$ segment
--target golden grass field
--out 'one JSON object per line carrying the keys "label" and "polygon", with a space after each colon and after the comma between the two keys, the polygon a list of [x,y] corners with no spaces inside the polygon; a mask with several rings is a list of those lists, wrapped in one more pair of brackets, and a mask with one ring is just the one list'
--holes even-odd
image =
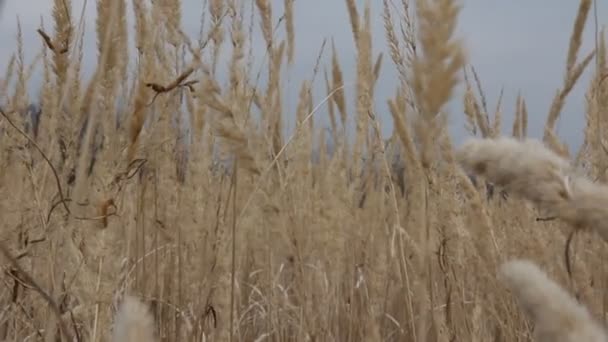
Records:
{"label": "golden grass field", "polygon": [[[501,107],[489,110],[476,74],[469,69],[463,38],[454,34],[461,7],[452,0],[401,0],[396,10],[385,0],[383,12],[372,17],[367,6],[345,0],[357,53],[355,70],[345,70],[329,41],[309,79],[301,83],[299,101],[291,107],[284,102],[285,73],[298,62],[293,0],[280,1],[285,13],[272,8],[279,0],[208,0],[208,30],[193,38],[180,29],[180,0],[131,0],[135,21],[127,21],[126,0],[97,0],[97,68],[91,77],[82,76],[83,18],[67,0],[53,0],[52,20],[38,31],[42,53],[36,59],[44,81],[40,93],[29,93],[26,86],[36,67],[24,63],[23,42],[18,38],[7,69],[0,77],[0,157],[1,229],[0,336],[1,341],[318,341],[608,341],[603,327],[608,306],[608,254],[603,237],[608,238],[607,143],[603,136],[608,100],[606,41],[602,33],[593,51],[580,51],[582,33],[593,6],[592,0],[581,0],[571,33],[563,80],[547,113],[542,139],[529,139],[527,101],[518,97],[514,122],[503,122]],[[586,68],[594,74],[586,92],[584,144],[573,153],[554,131],[566,98]],[[447,130],[447,107],[459,85],[464,85],[464,117],[472,138],[457,146]],[[381,132],[374,90],[382,71],[398,74],[398,85],[388,102],[393,132]],[[389,56],[374,52],[370,30],[372,20],[383,20]],[[263,70],[252,64],[251,36],[260,33],[266,46]],[[25,114],[33,101],[41,103],[39,120]],[[294,116],[297,128],[286,132],[285,120]],[[344,73],[356,74],[356,84],[344,84]],[[321,87],[325,97],[313,96],[313,87]],[[349,100],[343,91],[350,86],[356,96]],[[324,114],[330,130],[317,123]],[[220,82],[219,67],[230,71]],[[354,122],[352,133],[346,129],[348,120]],[[135,35],[126,39],[130,25]]]}

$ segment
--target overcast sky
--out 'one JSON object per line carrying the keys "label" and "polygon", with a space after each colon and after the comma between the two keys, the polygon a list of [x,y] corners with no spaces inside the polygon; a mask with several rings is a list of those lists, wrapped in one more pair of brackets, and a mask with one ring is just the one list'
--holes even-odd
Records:
{"label": "overcast sky", "polygon": [[[510,132],[517,93],[523,93],[528,105],[530,134],[537,137],[542,134],[542,128],[553,96],[562,83],[564,66],[569,38],[579,1],[538,0],[533,2],[513,1],[464,0],[457,34],[465,40],[468,51],[469,60],[477,70],[488,98],[488,105],[493,109],[501,88],[504,87],[504,131]],[[297,0],[295,4],[296,50],[296,61],[285,88],[288,94],[288,108],[294,108],[301,79],[310,77],[323,38],[333,38],[336,42],[347,83],[354,81],[355,61],[353,41],[344,0]],[[5,68],[10,54],[15,48],[16,17],[21,18],[27,61],[31,60],[40,49],[41,42],[35,31],[43,15],[46,28],[52,27],[50,16],[52,0],[6,0],[0,24],[0,76]],[[558,133],[574,147],[581,145],[584,122],[584,93],[589,81],[590,72],[587,72],[568,100],[558,127]],[[391,131],[391,119],[386,110],[386,100],[395,94],[396,76],[389,57],[385,55],[383,71],[376,91],[378,112],[385,135]],[[199,29],[203,0],[182,0],[183,15],[182,28],[196,38]],[[95,66],[95,37],[93,32],[95,13],[95,1],[89,0],[85,16],[87,23],[85,69],[90,70]],[[465,135],[462,97],[458,96],[449,105],[451,130],[457,142]],[[371,0],[374,31],[374,48],[376,52],[386,51],[383,24],[381,18],[382,0]],[[593,48],[594,37],[593,16],[591,16],[585,32],[581,56]],[[599,25],[603,27],[608,17],[608,6],[598,2]],[[282,12],[282,0],[270,0],[275,7],[275,20]],[[83,0],[72,0],[75,16],[82,10]],[[315,96],[315,102],[320,101],[324,86],[318,82],[319,96]],[[330,62],[326,53],[324,61]],[[359,0],[360,8],[365,1]]]}

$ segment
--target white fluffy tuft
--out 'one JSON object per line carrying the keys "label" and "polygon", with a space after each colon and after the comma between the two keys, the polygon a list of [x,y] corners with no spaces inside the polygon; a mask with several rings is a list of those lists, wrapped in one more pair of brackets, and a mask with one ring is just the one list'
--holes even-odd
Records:
{"label": "white fluffy tuft", "polygon": [[156,341],[154,334],[154,320],[147,306],[134,297],[126,295],[115,317],[113,342],[152,342]]}
{"label": "white fluffy tuft", "polygon": [[607,335],[603,328],[593,318],[585,307],[581,305],[562,288],[552,280],[532,262],[525,260],[513,260],[502,265],[501,274],[506,283],[510,287],[520,304],[532,320],[535,326],[535,337],[538,342],[603,342],[608,341]]}

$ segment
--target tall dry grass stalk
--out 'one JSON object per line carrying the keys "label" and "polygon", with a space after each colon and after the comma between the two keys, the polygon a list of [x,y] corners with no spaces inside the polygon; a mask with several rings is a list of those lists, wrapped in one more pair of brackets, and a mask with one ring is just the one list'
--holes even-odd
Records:
{"label": "tall dry grass stalk", "polygon": [[566,98],[584,71],[593,59],[596,52],[595,50],[589,53],[576,65],[576,61],[581,43],[582,35],[591,6],[592,0],[581,0],[571,36],[568,53],[563,87],[557,91],[552,103],[548,114],[544,132],[543,139],[555,152],[567,157],[571,154],[565,145],[559,141],[555,131],[555,127]]}

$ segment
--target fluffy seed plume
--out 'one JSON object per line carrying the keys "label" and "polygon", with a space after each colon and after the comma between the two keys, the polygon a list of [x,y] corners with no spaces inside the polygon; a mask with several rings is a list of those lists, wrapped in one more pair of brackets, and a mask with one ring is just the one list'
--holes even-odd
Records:
{"label": "fluffy seed plume", "polygon": [[510,137],[501,137],[493,139],[471,138],[456,152],[457,160],[469,174],[474,174],[484,177],[496,185],[503,187],[508,191],[534,202],[542,208],[550,210],[562,205],[569,196],[569,190],[565,175],[570,171],[570,165],[568,161],[562,158],[544,146],[540,141],[531,139],[518,140]]}
{"label": "fluffy seed plume", "polygon": [[534,333],[536,341],[541,342],[594,342],[607,341],[608,338],[603,328],[593,318],[585,307],[581,305],[561,287],[551,279],[532,262],[525,260],[512,260],[502,265],[500,272],[502,277],[517,299],[523,309],[534,323],[535,329]]}
{"label": "fluffy seed plume", "polygon": [[554,210],[556,216],[571,225],[576,229],[594,229],[608,243],[608,209],[605,204],[608,203],[608,186],[596,183],[582,177],[575,177],[570,180],[570,196],[569,201]]}
{"label": "fluffy seed plume", "polygon": [[126,295],[115,317],[115,322],[113,342],[151,342],[156,341],[154,334],[154,321],[152,316],[147,307],[136,298]]}

